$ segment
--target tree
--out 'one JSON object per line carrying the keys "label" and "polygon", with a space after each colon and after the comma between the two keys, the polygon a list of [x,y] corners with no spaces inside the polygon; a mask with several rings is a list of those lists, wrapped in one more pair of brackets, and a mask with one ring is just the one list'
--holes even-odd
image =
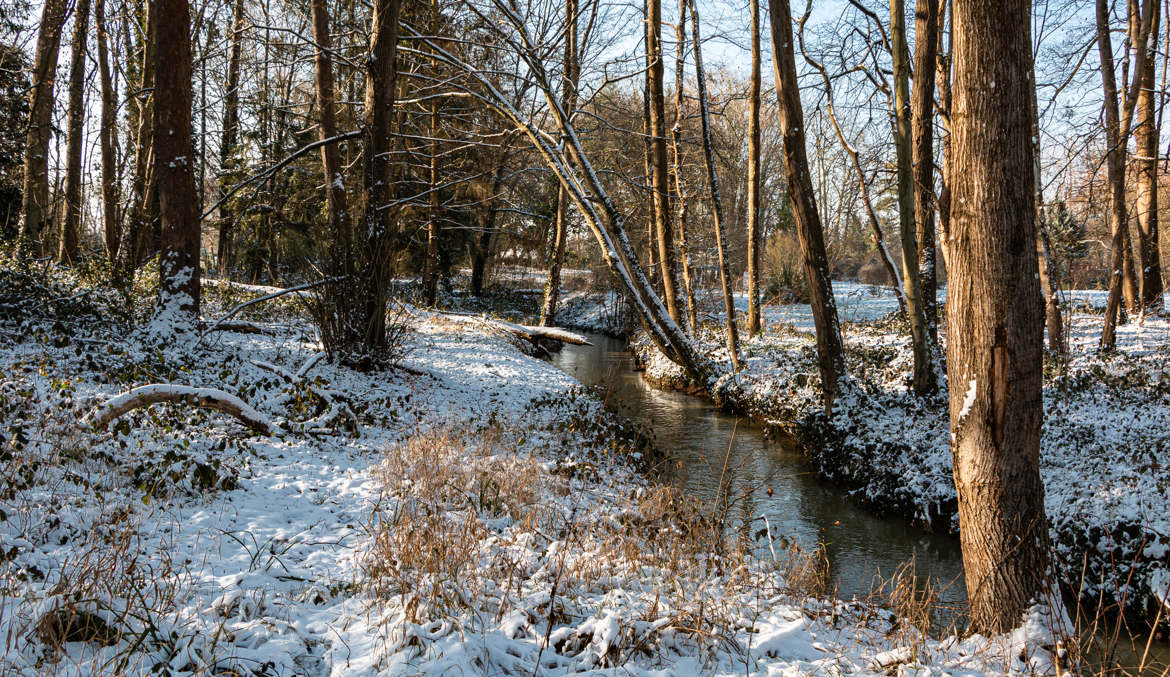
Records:
{"label": "tree", "polygon": [[49,145],[52,134],[52,115],[60,39],[68,10],[67,0],[46,0],[44,4],[34,60],[31,87],[29,91],[29,117],[24,152],[24,174],[22,190],[22,220],[19,237],[18,250],[22,255],[38,254],[43,250],[42,233],[50,219],[48,161]]}
{"label": "tree", "polygon": [[742,366],[738,350],[738,337],[734,302],[730,284],[730,277],[726,252],[727,248],[723,218],[723,207],[711,136],[711,127],[705,75],[702,57],[699,18],[696,3],[692,0],[690,4],[692,27],[692,37],[696,70],[697,89],[701,113],[702,141],[712,202],[712,207],[720,275],[721,288],[724,302],[726,339],[727,347],[734,369],[739,370]]}
{"label": "tree", "polygon": [[769,0],[769,8],[775,79],[778,101],[778,111],[783,139],[785,168],[809,290],[816,335],[819,369],[821,377],[826,411],[831,412],[836,398],[842,392],[848,378],[844,360],[842,340],[829,272],[820,217],[816,204],[807,160],[804,130],[804,119],[796,71],[789,0]]}
{"label": "tree", "polygon": [[[239,88],[242,53],[242,42],[245,26],[244,5],[242,0],[235,0],[233,4],[233,17],[224,100],[223,125],[220,147],[220,188],[222,193],[226,188],[225,184],[232,179],[239,131]],[[219,234],[217,250],[217,266],[221,276],[227,276],[233,263],[233,241],[236,216],[225,201],[219,208]],[[324,0],[315,0],[311,6],[313,14],[315,37],[319,45],[328,44],[320,42],[321,37],[315,34],[318,29],[317,4]],[[320,88],[320,54],[316,62],[318,83]],[[334,146],[326,145],[323,149],[323,154],[328,152]],[[323,130],[326,124],[325,113],[321,113]],[[326,193],[332,200],[332,191]],[[318,51],[324,52],[324,47]]]}
{"label": "tree", "polygon": [[89,0],[77,0],[74,22],[74,33],[71,53],[70,76],[68,91],[65,197],[65,212],[58,256],[60,262],[71,265],[77,260],[83,206],[81,192],[81,171],[85,108],[84,103],[85,66],[90,4]]}
{"label": "tree", "polygon": [[[1112,232],[1110,278],[1110,285],[1100,346],[1106,350],[1114,348],[1116,327],[1124,285],[1129,286],[1135,278],[1132,271],[1125,186],[1125,170],[1128,140],[1131,130],[1134,110],[1146,65],[1147,49],[1137,49],[1133,67],[1134,75],[1126,97],[1124,111],[1119,111],[1117,82],[1115,75],[1109,16],[1109,3],[1105,0],[1096,0],[1097,39],[1104,95],[1104,112],[1107,147],[1107,179],[1110,190],[1110,223]],[[1137,24],[1135,45],[1145,45],[1149,39],[1156,0],[1144,0],[1140,18],[1131,16],[1131,24]],[[1126,297],[1137,297],[1135,290],[1125,293]]]}
{"label": "tree", "polygon": [[953,0],[954,102],[951,126],[953,156],[947,354],[951,435],[963,559],[974,631],[987,634],[1004,632],[1020,624],[1026,607],[1043,588],[1048,533],[1039,468],[1043,339],[1035,241],[1030,96],[1032,65],[1029,0]]}
{"label": "tree", "polygon": [[[569,197],[564,188],[558,185],[556,202],[553,245],[549,261],[549,271],[545,287],[540,317],[540,326],[547,326],[554,323],[560,290],[560,278],[568,230],[567,213],[569,206]],[[577,0],[566,0],[565,7],[564,49],[562,87],[562,102],[567,114],[571,117],[576,107],[577,90],[580,73],[578,38],[578,14],[579,8]]]}
{"label": "tree", "polygon": [[[341,170],[337,144],[327,143],[320,148],[325,187],[329,232],[333,239],[333,250],[331,254],[330,274],[348,276],[353,274],[353,258],[352,230],[349,219],[346,190]],[[314,40],[317,48],[314,61],[315,71],[315,90],[319,119],[319,139],[323,142],[338,135],[334,102],[334,82],[331,58],[332,46],[329,10],[326,0],[312,0],[311,7]],[[238,59],[237,49],[239,37],[233,37],[233,57]],[[243,27],[237,24],[237,32]]]}
{"label": "tree", "polygon": [[[938,343],[938,314],[936,300],[936,261],[934,239],[934,175],[933,112],[938,34],[938,0],[917,0],[914,55],[914,76],[911,100],[913,137],[912,151],[914,215],[918,253],[918,267],[927,335],[931,349]],[[933,378],[923,384],[929,389]]]}
{"label": "tree", "polygon": [[915,190],[913,180],[911,144],[912,119],[909,96],[909,58],[906,43],[905,16],[903,0],[890,0],[891,24],[891,47],[893,55],[894,81],[893,114],[896,155],[898,208],[902,250],[902,276],[911,331],[914,363],[913,370],[913,387],[917,394],[928,394],[938,386],[933,363],[933,345],[930,340],[925,305],[931,301],[924,297],[919,272],[919,247],[915,217]]}
{"label": "tree", "polygon": [[748,331],[751,336],[757,336],[761,331],[759,290],[760,232],[759,220],[760,212],[760,144],[761,68],[759,0],[750,0],[751,68],[749,101],[748,174],[747,236],[748,240],[747,269],[749,306],[748,313]]}
{"label": "tree", "polygon": [[650,161],[654,230],[656,238],[662,281],[663,297],[671,317],[677,324],[681,318],[677,299],[678,269],[669,202],[669,180],[667,170],[664,100],[664,67],[661,43],[661,0],[648,0],[647,5],[648,10],[646,40],[648,115],[648,132],[650,136]]}
{"label": "tree", "polygon": [[192,59],[188,0],[153,0],[153,44],[168,47],[154,50],[156,84],[154,103],[153,145],[161,227],[161,245],[159,261],[159,297],[156,320],[174,328],[191,327],[198,321],[200,298],[200,224],[194,180],[191,115],[192,105]]}
{"label": "tree", "polygon": [[387,348],[386,317],[389,284],[391,279],[394,235],[388,207],[392,197],[391,132],[394,116],[397,69],[396,62],[400,0],[375,0],[371,20],[369,51],[365,76],[365,111],[361,126],[363,146],[363,218],[364,234],[362,277],[363,289],[363,318],[359,329],[361,341],[353,348],[359,348],[366,363]]}
{"label": "tree", "polygon": [[[1160,3],[1153,2],[1151,8],[1149,39],[1144,45],[1146,53],[1144,68],[1140,75],[1141,85],[1138,93],[1136,139],[1137,189],[1136,219],[1139,234],[1141,306],[1147,310],[1160,308],[1163,304],[1163,289],[1159,248],[1158,189],[1159,101],[1155,94],[1155,65],[1157,54],[1155,39],[1159,31]],[[1135,49],[1143,50],[1140,44]]]}
{"label": "tree", "polygon": [[103,231],[107,257],[112,266],[117,260],[121,231],[121,225],[118,218],[119,188],[119,169],[117,165],[116,129],[117,123],[117,102],[110,69],[108,32],[106,23],[105,0],[95,0],[95,21],[97,44],[97,55],[101,96],[101,114],[99,136],[101,159],[101,186]]}

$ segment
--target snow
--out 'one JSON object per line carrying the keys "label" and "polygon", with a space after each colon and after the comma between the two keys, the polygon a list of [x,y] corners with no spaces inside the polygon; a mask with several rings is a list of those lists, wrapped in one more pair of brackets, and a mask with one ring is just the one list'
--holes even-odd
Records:
{"label": "snow", "polygon": [[[635,436],[570,376],[474,324],[430,316],[417,322],[400,371],[361,374],[328,364],[304,323],[276,323],[254,313],[248,319],[271,330],[263,335],[222,332],[180,346],[94,320],[70,320],[59,333],[51,320],[22,319],[22,333],[0,332],[0,442],[12,467],[0,496],[0,635],[5,643],[0,672],[21,675],[151,673],[165,666],[173,674],[369,675],[516,674],[886,674],[887,670],[996,675],[1043,669],[1044,620],[1038,616],[1005,638],[930,639],[902,625],[891,613],[854,602],[805,598],[785,582],[783,567],[742,553],[684,549],[686,529],[651,512],[664,491],[636,470]],[[216,388],[287,431],[282,437],[253,435],[231,418],[172,403],[134,411],[103,432],[79,425],[83,414],[143,382],[174,390]],[[71,640],[54,647],[46,619],[77,612],[91,614],[124,633],[107,644]],[[306,434],[294,432],[322,408],[312,390],[344,396],[360,419],[361,436],[343,421]],[[454,570],[425,568],[427,552],[461,543],[465,563]],[[224,307],[205,309],[213,317],[236,304],[225,298]]]}

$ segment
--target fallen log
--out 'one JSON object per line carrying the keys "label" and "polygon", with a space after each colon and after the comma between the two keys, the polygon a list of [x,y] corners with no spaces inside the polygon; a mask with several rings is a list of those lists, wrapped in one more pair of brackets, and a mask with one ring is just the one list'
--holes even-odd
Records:
{"label": "fallen log", "polygon": [[203,388],[172,384],[150,384],[135,388],[111,398],[91,411],[81,422],[82,426],[102,430],[112,421],[133,410],[163,402],[175,402],[218,411],[232,416],[251,429],[261,434],[270,435],[280,430],[264,416],[236,396],[214,388]]}
{"label": "fallen log", "polygon": [[547,327],[528,325],[523,325],[481,315],[449,311],[423,310],[402,304],[404,309],[411,313],[424,318],[437,317],[457,322],[468,323],[477,322],[502,332],[536,343],[537,339],[547,339],[575,345],[594,345],[582,335],[557,327]]}

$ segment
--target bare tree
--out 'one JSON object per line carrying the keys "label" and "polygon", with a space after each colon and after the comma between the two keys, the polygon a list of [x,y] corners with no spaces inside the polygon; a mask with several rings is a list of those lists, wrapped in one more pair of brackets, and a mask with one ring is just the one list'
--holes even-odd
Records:
{"label": "bare tree", "polygon": [[954,92],[950,274],[948,287],[947,358],[952,449],[960,524],[960,536],[974,631],[994,635],[1018,626],[1025,610],[1043,587],[1048,532],[1039,467],[1043,341],[1035,243],[1030,95],[1032,65],[1029,0],[1005,0],[994,4],[977,0],[954,0]]}
{"label": "bare tree", "polygon": [[116,94],[112,80],[109,59],[109,40],[106,22],[105,0],[95,0],[95,20],[99,74],[99,82],[101,90],[101,114],[99,135],[101,158],[101,184],[103,228],[107,256],[112,265],[117,260],[121,229],[118,214],[119,192],[119,173],[116,144],[117,108]]}
{"label": "bare tree", "polygon": [[[230,180],[235,161],[239,131],[239,102],[240,70],[242,55],[242,42],[245,29],[244,0],[233,0],[233,16],[224,99],[223,126],[220,147],[221,192],[225,183]],[[232,213],[226,202],[220,205],[217,263],[221,277],[228,275],[233,264],[233,240],[236,215]],[[323,0],[314,0],[312,7],[314,15],[314,30],[317,30],[317,3]],[[327,153],[331,145],[325,145],[322,153]]]}
{"label": "bare tree", "polygon": [[769,0],[772,48],[780,125],[782,131],[786,172],[808,285],[816,333],[818,357],[826,411],[831,411],[836,398],[842,391],[848,379],[838,318],[829,272],[820,217],[816,205],[806,154],[803,113],[796,71],[790,6],[788,0]]}
{"label": "bare tree", "polygon": [[70,77],[68,92],[65,194],[65,210],[58,256],[60,262],[71,265],[77,261],[83,207],[81,191],[81,170],[85,107],[85,67],[90,6],[89,0],[77,0],[74,22],[74,33],[71,52]]}
{"label": "bare tree", "polygon": [[676,43],[674,107],[674,123],[671,130],[672,164],[672,172],[677,210],[677,224],[682,277],[686,302],[688,324],[691,335],[696,336],[698,321],[698,312],[691,273],[690,256],[687,234],[687,221],[689,200],[683,174],[684,155],[682,149],[682,133],[686,117],[684,105],[686,30],[688,0],[679,0],[679,17],[675,27]]}
{"label": "bare tree", "polygon": [[[1110,277],[1111,281],[1100,345],[1104,349],[1112,349],[1115,344],[1115,333],[1120,307],[1123,283],[1134,276],[1123,273],[1128,263],[1132,269],[1132,258],[1127,255],[1130,245],[1128,235],[1128,219],[1125,189],[1125,170],[1128,140],[1131,130],[1133,117],[1147,57],[1147,49],[1136,49],[1132,82],[1126,97],[1124,111],[1119,111],[1118,88],[1115,74],[1109,15],[1109,3],[1105,0],[1096,0],[1097,37],[1104,94],[1104,111],[1107,146],[1107,173],[1111,196],[1110,224],[1112,232]],[[1149,39],[1153,17],[1155,0],[1144,0],[1136,37],[1135,45],[1145,45]]]}
{"label": "bare tree", "polygon": [[159,299],[156,319],[175,329],[192,327],[197,323],[200,303],[200,224],[194,180],[191,115],[192,107],[192,59],[188,0],[152,0],[156,20],[152,22],[154,45],[166,45],[166,49],[154,49],[156,79],[153,141],[161,226],[161,248],[159,260]]}
{"label": "bare tree", "polygon": [[913,372],[913,384],[916,394],[932,393],[937,387],[937,379],[934,371],[933,346],[930,340],[925,307],[930,300],[924,297],[919,272],[919,247],[915,218],[915,191],[913,181],[911,144],[912,119],[909,92],[909,56],[906,44],[905,14],[903,0],[890,0],[891,25],[890,31],[894,76],[893,113],[897,176],[897,192],[902,254],[903,283],[911,331],[914,363]]}
{"label": "bare tree", "polygon": [[648,15],[647,19],[646,46],[647,58],[648,132],[650,136],[650,159],[654,230],[656,237],[664,300],[669,313],[676,323],[681,321],[677,298],[678,270],[669,202],[669,180],[667,171],[666,138],[664,104],[664,67],[661,42],[661,0],[647,0]]}
{"label": "bare tree", "polygon": [[759,0],[750,0],[751,66],[749,104],[747,226],[748,251],[747,256],[747,281],[749,302],[748,317],[748,330],[751,337],[761,333],[759,286],[760,232],[760,150],[761,65]]}
{"label": "bare tree", "polygon": [[934,240],[934,147],[933,143],[935,72],[938,38],[938,0],[917,0],[914,57],[914,76],[911,100],[913,135],[913,147],[912,151],[914,214],[918,252],[918,265],[927,335],[931,349],[938,344],[938,316],[936,300],[936,260]]}
{"label": "bare tree", "polygon": [[[321,156],[325,187],[329,231],[334,238],[333,251],[331,257],[332,274],[348,277],[353,274],[353,234],[348,212],[348,200],[341,170],[338,147],[335,143],[327,143],[321,146]],[[314,40],[317,48],[314,62],[315,68],[315,90],[319,119],[319,137],[322,142],[338,135],[334,99],[334,82],[331,52],[333,48],[327,0],[312,0],[310,4],[312,16]],[[239,36],[233,36],[232,57],[236,59],[237,77],[238,84],[238,48]],[[243,26],[237,25],[237,31],[241,31]]]}
{"label": "bare tree", "polygon": [[49,145],[52,135],[52,117],[57,65],[61,35],[68,10],[67,0],[45,0],[43,7],[34,61],[30,93],[29,121],[24,150],[22,201],[22,219],[18,240],[18,251],[23,255],[32,254],[39,255],[43,250],[42,233],[50,220],[48,163]]}
{"label": "bare tree", "polygon": [[690,4],[692,28],[692,38],[696,68],[697,91],[701,113],[702,141],[712,202],[715,234],[720,273],[721,289],[724,302],[726,341],[733,366],[737,371],[743,367],[738,350],[738,336],[734,301],[730,285],[730,277],[726,252],[727,248],[725,233],[722,198],[715,162],[714,151],[711,136],[711,127],[705,75],[702,57],[699,17],[695,1],[691,0]]}

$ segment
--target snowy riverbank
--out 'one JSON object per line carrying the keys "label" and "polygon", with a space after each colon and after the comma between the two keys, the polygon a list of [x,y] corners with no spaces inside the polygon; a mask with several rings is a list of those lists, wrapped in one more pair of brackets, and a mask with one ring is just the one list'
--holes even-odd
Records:
{"label": "snowy riverbank", "polygon": [[[1164,460],[1170,426],[1170,321],[1158,316],[1119,327],[1117,353],[1100,356],[1095,349],[1102,322],[1100,314],[1075,313],[1070,320],[1071,355],[1067,363],[1046,366],[1045,421],[1041,461],[1058,578],[1080,592],[1086,606],[1100,600],[1123,603],[1131,617],[1153,619],[1170,593],[1170,478]],[[890,295],[848,284],[836,285],[850,372],[859,393],[843,401],[830,420],[822,414],[810,314],[807,306],[768,307],[765,311],[766,333],[742,344],[747,369],[734,376],[747,394],[746,403],[753,417],[797,436],[822,476],[847,486],[858,501],[879,513],[897,514],[927,528],[957,531],[957,508],[952,476],[946,394],[922,400],[908,390],[912,359],[907,329],[884,315],[897,307]],[[646,367],[646,379],[665,387],[687,387],[687,376],[640,337],[633,346]],[[727,359],[718,326],[713,324],[701,337],[711,354]],[[1089,305],[1100,295],[1079,292],[1074,298]]]}
{"label": "snowy riverbank", "polygon": [[[868,606],[806,598],[796,573],[809,570],[801,555],[780,550],[776,561],[757,561],[678,495],[651,484],[634,469],[645,448],[567,375],[528,356],[504,337],[484,335],[466,323],[425,322],[415,325],[400,371],[363,375],[314,361],[319,349],[303,323],[251,316],[268,334],[221,333],[160,347],[112,320],[117,296],[61,276],[37,292],[43,280],[8,275],[0,292],[0,442],[6,467],[0,501],[0,634],[6,639],[0,672],[7,674],[134,674],[163,669],[172,674],[518,674],[583,672],[637,674],[785,674],[830,671],[881,675],[898,663],[951,672],[998,674],[1046,667],[1040,619],[1006,638],[930,641],[886,612]],[[80,427],[82,415],[117,392],[152,381],[219,388],[245,401],[283,433],[260,437],[225,415],[167,403],[125,415],[103,432]],[[12,300],[19,289],[41,295],[30,304]],[[355,415],[330,417],[326,399]]]}

